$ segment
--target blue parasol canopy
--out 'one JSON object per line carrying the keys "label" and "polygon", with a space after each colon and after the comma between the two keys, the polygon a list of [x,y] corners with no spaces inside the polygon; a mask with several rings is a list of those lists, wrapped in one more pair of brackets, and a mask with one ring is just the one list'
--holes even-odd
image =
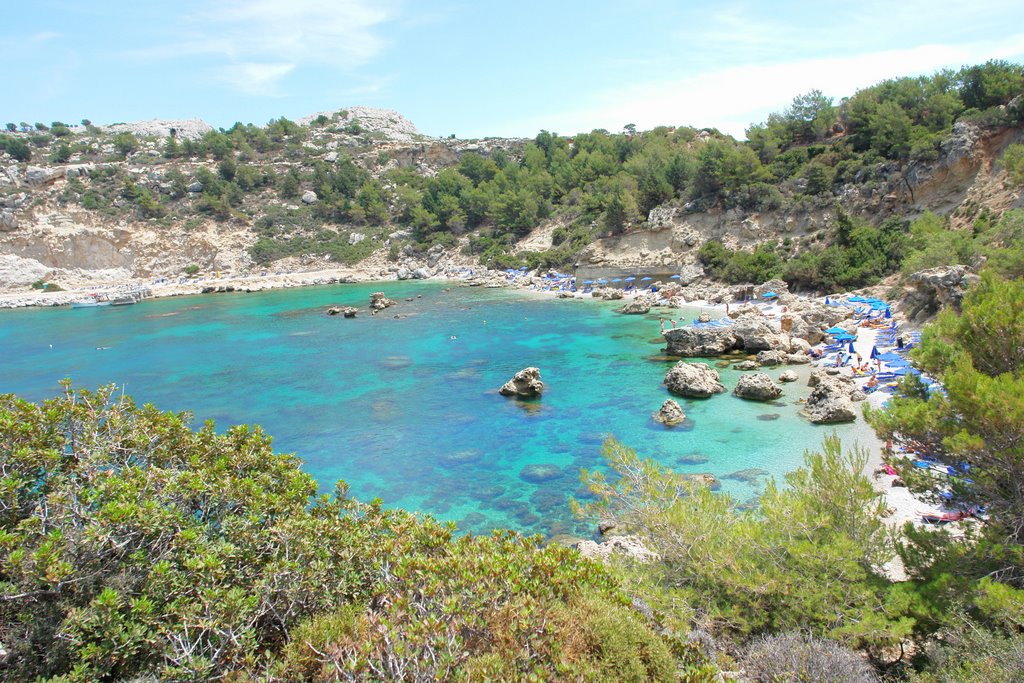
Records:
{"label": "blue parasol canopy", "polygon": [[853,341],[850,341],[849,344],[848,349],[849,353],[855,353],[855,349]]}
{"label": "blue parasol canopy", "polygon": [[631,282],[635,280],[636,278],[633,276],[629,276],[625,278],[624,277],[624,281],[629,282]]}
{"label": "blue parasol canopy", "polygon": [[840,334],[845,334],[847,333],[846,329],[838,326],[833,326],[825,331],[826,333],[831,335]]}
{"label": "blue parasol canopy", "polygon": [[594,280],[586,280],[582,282],[586,285],[593,284],[594,284]]}
{"label": "blue parasol canopy", "polygon": [[608,282],[608,280],[604,278],[602,278],[597,281],[600,284],[607,284]]}
{"label": "blue parasol canopy", "polygon": [[875,356],[875,360],[880,360],[885,362],[896,361],[902,361],[905,359],[903,357],[893,352],[887,352],[885,353],[880,353]]}
{"label": "blue parasol canopy", "polygon": [[842,334],[838,334],[834,335],[835,339],[842,342],[856,340],[856,336],[844,333]]}
{"label": "blue parasol canopy", "polygon": [[622,278],[614,278],[610,281],[614,283],[615,283],[623,281],[620,279]]}
{"label": "blue parasol canopy", "polygon": [[679,279],[682,277],[678,274],[675,274],[670,276],[670,279]]}
{"label": "blue parasol canopy", "polygon": [[885,308],[884,318],[889,319],[892,317],[890,308]]}
{"label": "blue parasol canopy", "polygon": [[641,281],[649,281],[653,279],[650,277],[644,276],[646,277],[641,278]]}
{"label": "blue parasol canopy", "polygon": [[903,368],[910,367],[911,363],[905,360],[901,359],[900,360],[886,361],[887,366],[890,368]]}
{"label": "blue parasol canopy", "polygon": [[852,296],[847,299],[849,302],[862,303],[867,301],[864,297],[858,296]]}
{"label": "blue parasol canopy", "polygon": [[876,359],[879,354],[879,352],[877,346],[873,346],[872,349],[870,356],[871,359]]}
{"label": "blue parasol canopy", "polygon": [[764,292],[762,295],[763,298],[773,298],[779,296],[774,292],[768,291],[770,292]]}

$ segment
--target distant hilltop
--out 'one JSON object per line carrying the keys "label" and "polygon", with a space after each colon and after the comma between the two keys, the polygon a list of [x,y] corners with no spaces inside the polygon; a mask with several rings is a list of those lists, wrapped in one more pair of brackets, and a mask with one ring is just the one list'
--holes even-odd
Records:
{"label": "distant hilltop", "polygon": [[200,119],[174,120],[152,119],[144,121],[125,123],[118,123],[106,126],[99,126],[103,131],[111,134],[128,133],[141,137],[169,137],[173,129],[175,137],[182,139],[200,139],[207,133],[214,130],[211,125]]}
{"label": "distant hilltop", "polygon": [[[427,137],[420,133],[413,123],[396,111],[359,106],[353,106],[330,111],[317,112],[297,119],[296,123],[303,126],[332,126],[353,134],[365,133],[397,142],[414,142],[423,140]],[[112,124],[98,127],[107,134],[130,133],[138,137],[150,137],[165,138],[174,133],[175,138],[197,140],[216,128],[200,119],[174,120],[153,119],[144,121]]]}
{"label": "distant hilltop", "polygon": [[318,112],[298,119],[296,123],[305,126],[330,123],[345,128],[351,128],[348,132],[378,134],[396,142],[414,142],[427,137],[420,133],[413,123],[396,111],[392,110],[355,106],[332,111]]}

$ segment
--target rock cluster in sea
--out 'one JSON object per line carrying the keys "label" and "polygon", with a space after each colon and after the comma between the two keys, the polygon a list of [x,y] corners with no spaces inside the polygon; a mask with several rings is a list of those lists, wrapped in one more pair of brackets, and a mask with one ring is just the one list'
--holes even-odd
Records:
{"label": "rock cluster in sea", "polygon": [[507,382],[499,389],[499,393],[505,396],[514,396],[518,398],[535,398],[540,396],[544,389],[544,385],[542,381],[539,369],[535,367],[528,367],[519,371]]}
{"label": "rock cluster in sea", "polygon": [[702,363],[690,363],[681,361],[669,370],[664,379],[664,383],[670,392],[679,396],[691,398],[708,398],[715,394],[725,392],[727,388],[721,383],[719,373],[714,369]]}
{"label": "rock cluster in sea", "polygon": [[807,383],[813,389],[806,401],[803,413],[814,424],[829,424],[855,421],[856,417],[854,402],[864,400],[865,395],[857,386],[853,378],[828,369],[819,369],[812,372]]}
{"label": "rock cluster in sea", "polygon": [[656,421],[670,427],[681,423],[685,421],[686,417],[683,411],[677,402],[671,399],[666,399],[659,410],[653,416]]}
{"label": "rock cluster in sea", "polygon": [[761,401],[769,401],[780,397],[783,393],[781,388],[765,373],[752,373],[741,376],[733,392],[735,396],[748,400]]}

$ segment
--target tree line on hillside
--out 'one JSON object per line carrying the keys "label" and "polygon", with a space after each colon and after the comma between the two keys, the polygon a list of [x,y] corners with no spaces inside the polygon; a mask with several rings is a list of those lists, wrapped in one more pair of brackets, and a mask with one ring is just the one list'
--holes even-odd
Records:
{"label": "tree line on hillside", "polygon": [[[1020,125],[1024,120],[1024,67],[1003,61],[990,62],[920,77],[892,79],[861,90],[837,104],[816,90],[796,97],[788,108],[747,129],[748,142],[739,142],[716,131],[665,127],[614,134],[600,129],[568,138],[543,130],[514,157],[499,149],[488,155],[463,153],[458,164],[428,178],[409,168],[395,168],[375,177],[344,155],[332,164],[312,157],[304,143],[315,128],[358,136],[367,146],[375,140],[351,122],[341,127],[325,116],[305,128],[281,117],[262,127],[239,123],[192,140],[168,137],[161,149],[174,190],[163,194],[133,187],[131,179],[99,175],[70,189],[64,199],[114,213],[132,208],[143,218],[206,216],[218,220],[259,220],[260,240],[251,251],[258,262],[311,251],[348,261],[362,254],[341,248],[345,236],[336,226],[367,228],[376,238],[389,226],[405,227],[411,247],[424,250],[437,243],[452,247],[462,235],[469,235],[467,250],[492,267],[565,265],[598,235],[614,235],[643,222],[652,208],[673,200],[697,210],[718,206],[754,211],[809,205],[830,206],[837,186],[878,182],[888,177],[888,165],[936,158],[955,121],[968,121],[986,127]],[[830,279],[864,284],[879,271],[893,272],[900,264],[858,263],[859,250],[887,246],[894,233],[890,224],[881,235],[858,233],[858,244],[847,245],[827,234],[823,244],[794,244],[789,247],[805,256],[795,276],[813,271],[817,261],[853,260],[852,266],[831,265],[840,272]],[[94,136],[72,141],[56,123],[27,137],[0,136],[0,147],[21,161],[30,159],[33,148],[50,147],[51,160],[64,162],[74,154],[90,159],[100,158],[101,142]],[[514,253],[514,243],[551,216],[561,220],[552,248],[544,252]],[[306,189],[317,193],[317,203],[287,211],[267,211],[266,193],[296,201]],[[205,170],[188,180],[175,166],[181,159],[216,161],[216,172]],[[117,159],[139,150],[139,139],[121,132],[110,141]],[[1024,149],[1008,152],[1007,169],[1024,176]],[[184,190],[193,179],[204,185],[198,198]],[[388,164],[388,152],[381,152],[378,164]]]}

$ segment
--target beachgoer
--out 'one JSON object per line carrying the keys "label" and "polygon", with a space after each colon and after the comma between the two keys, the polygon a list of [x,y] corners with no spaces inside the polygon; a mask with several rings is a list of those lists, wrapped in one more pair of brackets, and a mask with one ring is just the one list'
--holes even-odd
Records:
{"label": "beachgoer", "polygon": [[902,335],[901,335],[896,338],[897,344],[897,348],[899,349],[903,349],[905,344],[904,339]]}
{"label": "beachgoer", "polygon": [[659,318],[660,326],[660,330],[663,335],[665,331],[665,322],[663,318]]}
{"label": "beachgoer", "polygon": [[867,388],[875,388],[878,384],[878,380],[876,376],[872,375],[868,381],[866,385]]}
{"label": "beachgoer", "polygon": [[729,314],[729,305],[728,301],[725,305],[725,310],[727,317]]}
{"label": "beachgoer", "polygon": [[675,319],[671,319],[671,327],[674,329],[678,328],[677,327],[677,320]]}

